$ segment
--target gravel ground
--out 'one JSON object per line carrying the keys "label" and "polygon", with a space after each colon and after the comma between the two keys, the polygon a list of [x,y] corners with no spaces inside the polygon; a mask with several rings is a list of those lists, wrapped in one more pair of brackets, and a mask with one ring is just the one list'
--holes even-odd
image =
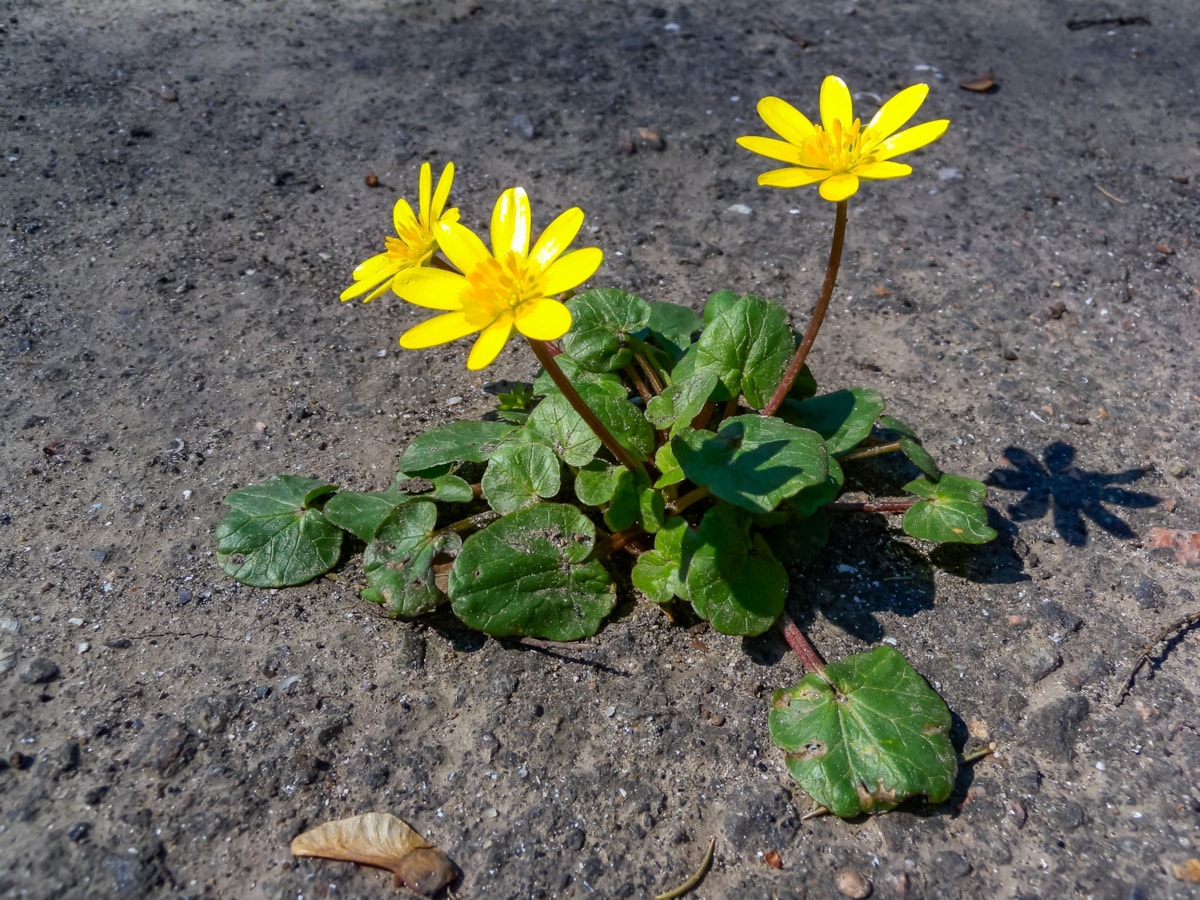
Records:
{"label": "gravel ground", "polygon": [[[1200,114],[1194,63],[1200,23],[1187,4],[1165,0],[784,3],[486,2],[1,1],[0,326],[0,898],[389,896],[385,872],[290,857],[289,839],[316,823],[373,809],[401,815],[462,866],[461,897],[644,897],[682,883],[716,837],[716,862],[695,897],[1196,897],[1200,889],[1173,869],[1200,855],[1199,645],[1193,628],[1160,645],[1122,704],[1117,697],[1142,645],[1197,607],[1195,557],[1155,545],[1200,530],[1197,228]],[[953,120],[947,137],[914,156],[911,178],[867,186],[853,199],[841,285],[812,364],[823,385],[878,388],[948,470],[990,482],[994,545],[930,551],[883,516],[844,521],[826,559],[794,575],[789,609],[829,659],[890,641],[946,696],[961,747],[996,741],[998,753],[965,771],[951,800],[855,821],[813,817],[765,732],[768,695],[801,675],[779,638],[742,640],[671,625],[656,608],[628,603],[595,640],[539,651],[478,637],[444,618],[401,624],[357,598],[358,570],[283,592],[242,587],[216,567],[211,534],[228,491],[284,471],[382,490],[408,440],[430,425],[490,410],[494,382],[531,379],[536,364],[514,345],[485,373],[468,373],[462,344],[410,355],[395,337],[420,317],[397,300],[339,305],[353,265],[378,250],[396,196],[413,196],[421,161],[457,163],[454,201],[477,229],[502,188],[525,185],[539,227],[568,205],[585,208],[587,240],[607,253],[594,282],[697,307],[725,286],[781,300],[801,323],[815,298],[833,213],[812,189],[781,193],[754,186],[762,163],[734,145],[737,135],[763,132],[753,104],[775,93],[810,111],[826,73],[843,75],[864,110],[915,80],[932,85],[923,114]],[[998,86],[985,94],[958,86],[990,71]]]}

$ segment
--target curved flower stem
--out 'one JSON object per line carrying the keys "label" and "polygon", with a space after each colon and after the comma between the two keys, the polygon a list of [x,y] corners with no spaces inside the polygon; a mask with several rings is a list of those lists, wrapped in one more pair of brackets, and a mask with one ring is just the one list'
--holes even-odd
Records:
{"label": "curved flower stem", "polygon": [[800,630],[790,616],[785,611],[779,618],[778,623],[783,635],[789,646],[798,657],[808,673],[824,674],[825,664],[817,651]]}
{"label": "curved flower stem", "polygon": [[672,515],[677,515],[693,504],[710,496],[710,489],[706,486],[701,485],[686,493],[667,506],[667,512]]}
{"label": "curved flower stem", "polygon": [[628,449],[621,445],[585,402],[554,360],[554,356],[545,342],[527,338],[535,356],[563,395],[593,432],[613,455],[619,463],[631,471],[646,472],[644,463],[632,455]]}
{"label": "curved flower stem", "polygon": [[783,402],[799,374],[814,343],[828,308],[836,281],[843,249],[847,219],[847,200],[837,202],[834,232],[825,275],[817,303],[806,331],[777,389],[761,412],[763,416],[773,416]]}

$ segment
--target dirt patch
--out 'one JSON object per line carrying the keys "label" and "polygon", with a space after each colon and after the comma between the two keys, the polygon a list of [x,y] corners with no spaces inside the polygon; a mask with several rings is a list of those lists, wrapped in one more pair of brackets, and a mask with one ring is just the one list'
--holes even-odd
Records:
{"label": "dirt patch", "polygon": [[[1141,541],[1153,527],[1198,532],[1197,95],[1192,77],[1200,23],[1166,0],[1101,15],[1094,4],[875,2],[805,5],[481,2],[205,4],[46,1],[0,3],[3,157],[0,161],[0,424],[0,659],[13,663],[0,677],[0,897],[388,895],[388,874],[290,857],[289,840],[312,824],[376,809],[401,815],[462,866],[464,896],[643,896],[685,881],[715,835],[717,855],[701,897],[829,896],[839,884],[871,883],[877,896],[1194,896],[1171,868],[1196,855],[1200,814],[1196,631],[1165,646],[1120,707],[1114,701],[1140,647],[1197,606],[1193,570]],[[594,283],[699,306],[726,286],[780,300],[802,321],[815,297],[833,216],[815,192],[757,189],[761,163],[733,143],[760,130],[753,103],[774,93],[810,110],[826,73],[844,76],[864,108],[915,80],[932,84],[926,111],[953,121],[947,137],[914,157],[911,178],[867,186],[852,202],[841,286],[811,363],[821,385],[877,388],[947,469],[990,482],[997,542],[977,551],[888,541],[897,525],[883,517],[840,522],[832,553],[795,577],[789,608],[829,658],[892,642],[942,692],[956,716],[955,741],[997,741],[999,754],[964,773],[952,801],[856,822],[810,819],[765,731],[769,693],[801,675],[777,638],[743,641],[671,626],[657,609],[625,606],[598,638],[560,651],[521,649],[432,621],[396,624],[357,598],[358,571],[279,593],[237,586],[215,565],[211,535],[229,490],[286,471],[365,490],[386,486],[405,443],[430,424],[483,413],[492,383],[530,380],[535,362],[514,346],[482,375],[467,373],[463,346],[405,354],[394,341],[420,315],[395,300],[339,305],[352,266],[377,250],[396,196],[413,196],[420,162],[456,162],[455,202],[479,229],[500,189],[524,184],[539,228],[566,206],[584,207],[588,240],[607,254]],[[957,86],[990,70],[998,86],[986,94]]]}

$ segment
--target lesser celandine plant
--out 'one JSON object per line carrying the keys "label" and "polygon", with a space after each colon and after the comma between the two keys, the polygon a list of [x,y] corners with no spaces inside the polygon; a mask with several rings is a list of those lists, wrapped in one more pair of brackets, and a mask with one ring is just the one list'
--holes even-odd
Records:
{"label": "lesser celandine plant", "polygon": [[[832,75],[821,86],[819,124],[779,97],[764,98],[757,109],[775,137],[739,137],[742,147],[785,165],[759,175],[759,184],[783,189],[813,185],[837,210],[826,275],[802,336],[794,335],[783,307],[758,296],[719,291],[697,313],[689,306],[597,287],[570,295],[595,274],[603,258],[598,248],[573,248],[585,216],[577,207],[557,215],[535,239],[531,204],[520,186],[503,191],[493,210],[488,244],[458,221],[458,210],[446,208],[454,170],[447,164],[434,189],[429,164],[421,168],[417,211],[401,199],[385,252],[360,265],[342,299],[392,294],[435,314],[402,333],[401,347],[418,350],[474,336],[466,367],[485,369],[512,337],[523,337],[543,370],[533,383],[503,394],[489,420],[456,422],[429,430],[408,444],[393,485],[378,493],[342,491],[322,481],[283,475],[233,493],[217,534],[219,564],[246,584],[276,587],[311,580],[343,562],[346,548],[363,547],[364,597],[400,617],[419,617],[445,605],[465,624],[496,637],[570,641],[597,633],[617,602],[619,582],[676,616],[687,609],[721,633],[754,636],[778,626],[810,674],[774,696],[768,725],[793,774],[820,805],[841,816],[885,810],[916,794],[939,802],[949,796],[957,770],[946,704],[896,650],[887,645],[826,665],[785,611],[789,574],[819,555],[839,517],[858,512],[902,513],[903,533],[928,541],[978,543],[991,540],[980,482],[943,473],[906,424],[884,414],[885,399],[873,389],[853,388],[821,392],[805,363],[834,292],[850,200],[864,181],[900,178],[913,170],[894,158],[938,139],[949,125],[945,119],[907,127],[929,91],[917,84],[890,98],[865,125],[855,117],[847,85]],[[904,455],[917,475],[900,488],[906,496],[856,502],[841,500],[848,473],[893,452]]]}

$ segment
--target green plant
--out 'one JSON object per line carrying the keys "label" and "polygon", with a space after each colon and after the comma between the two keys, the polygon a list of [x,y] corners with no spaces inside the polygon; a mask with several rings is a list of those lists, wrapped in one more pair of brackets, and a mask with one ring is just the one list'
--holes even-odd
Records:
{"label": "green plant", "polygon": [[[615,572],[625,568],[634,587],[651,603],[683,605],[726,635],[760,635],[777,624],[809,672],[795,687],[776,692],[769,719],[772,739],[786,751],[789,770],[818,803],[840,816],[885,810],[914,795],[948,797],[957,771],[946,705],[897,651],[885,646],[827,666],[785,612],[789,565],[802,565],[823,551],[838,513],[903,512],[902,531],[926,541],[976,543],[989,540],[982,483],[942,472],[908,425],[884,414],[884,397],[865,387],[821,392],[805,363],[834,291],[846,229],[848,200],[863,178],[894,178],[912,171],[891,158],[935,140],[947,127],[944,119],[898,132],[926,97],[921,84],[900,92],[865,126],[852,116],[846,85],[832,76],[822,86],[820,126],[775,97],[759,104],[765,121],[784,139],[742,137],[746,148],[790,165],[761,175],[759,183],[782,187],[816,183],[837,211],[825,281],[805,332],[794,335],[782,306],[757,296],[718,291],[697,311],[611,289],[590,289],[563,302],[556,298],[590,278],[602,261],[597,248],[568,251],[584,220],[577,207],[559,215],[532,245],[530,203],[520,187],[503,192],[493,212],[489,247],[444,209],[454,171],[449,165],[432,195],[429,165],[422,166],[419,215],[401,200],[387,252],[360,266],[345,297],[391,290],[410,302],[440,312],[403,334],[400,345],[415,350],[478,333],[467,364],[482,369],[519,332],[543,368],[535,382],[502,394],[494,420],[454,422],[424,432],[404,450],[394,484],[378,494],[343,491],[320,481],[283,475],[229,495],[230,512],[217,528],[218,560],[227,573],[248,584],[275,587],[308,581],[339,564],[346,533],[364,544],[365,598],[396,616],[420,616],[446,603],[463,623],[493,636],[571,641],[597,633],[617,602]],[[921,474],[901,487],[904,497],[850,503],[841,499],[848,474],[890,453],[903,454]]]}

